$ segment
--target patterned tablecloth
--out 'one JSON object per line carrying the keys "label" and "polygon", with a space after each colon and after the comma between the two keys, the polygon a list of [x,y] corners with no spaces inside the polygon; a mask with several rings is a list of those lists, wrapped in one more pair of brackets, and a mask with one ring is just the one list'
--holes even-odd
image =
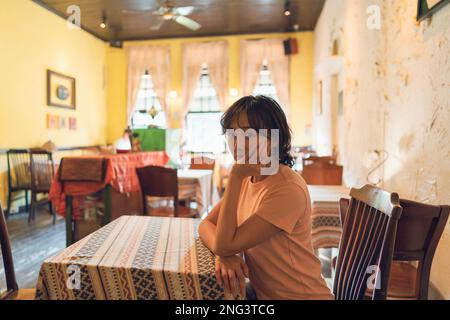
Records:
{"label": "patterned tablecloth", "polygon": [[113,300],[132,299],[137,300],[160,299],[181,299],[192,300],[233,298],[227,297],[216,282],[214,256],[201,242],[197,232],[200,219],[164,218],[153,217],[123,216],[44,262],[41,268],[37,285],[36,299],[45,300],[77,300],[102,299]]}
{"label": "patterned tablecloth", "polygon": [[86,159],[95,158],[102,159],[106,159],[106,167],[104,181],[100,182],[64,182],[64,188],[59,180],[59,171],[55,176],[51,188],[49,196],[59,215],[64,216],[66,209],[65,200],[67,194],[75,197],[73,203],[73,215],[74,219],[79,219],[82,213],[78,209],[78,199],[104,189],[106,185],[110,185],[118,192],[122,194],[129,194],[135,192],[140,193],[140,187],[136,172],[136,168],[149,165],[162,166],[166,165],[169,160],[168,155],[164,152],[140,152],[124,154],[72,157],[72,159],[81,162]]}
{"label": "patterned tablecloth", "polygon": [[312,240],[314,249],[323,248],[338,248],[342,231],[340,219],[339,204],[339,200],[342,198],[349,198],[350,189],[344,186],[316,186],[308,185],[312,206],[311,218],[312,220]]}

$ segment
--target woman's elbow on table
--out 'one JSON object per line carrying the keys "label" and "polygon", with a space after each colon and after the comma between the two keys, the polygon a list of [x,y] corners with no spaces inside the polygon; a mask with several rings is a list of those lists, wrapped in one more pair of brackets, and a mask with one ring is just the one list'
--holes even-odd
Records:
{"label": "woman's elbow on table", "polygon": [[205,230],[206,225],[205,227],[206,222],[204,219],[199,225],[199,230],[198,228],[199,236],[200,238],[203,243],[205,243],[205,235],[206,237]]}

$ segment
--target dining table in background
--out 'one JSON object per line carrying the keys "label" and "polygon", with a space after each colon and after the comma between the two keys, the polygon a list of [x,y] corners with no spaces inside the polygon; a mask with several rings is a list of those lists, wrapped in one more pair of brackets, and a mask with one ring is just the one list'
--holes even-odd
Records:
{"label": "dining table in background", "polygon": [[219,200],[219,194],[213,183],[213,176],[214,172],[211,170],[199,170],[186,169],[182,170],[178,170],[177,173],[178,177],[179,195],[180,198],[195,197],[195,201],[197,204],[197,210],[199,215],[202,216],[209,212],[210,208],[216,204]]}
{"label": "dining table in background", "polygon": [[[234,296],[226,295],[215,279],[215,255],[199,240],[198,229],[200,219],[150,217],[138,216],[123,216],[65,249],[58,254],[44,261],[41,267],[37,284],[36,299],[43,300],[153,300],[207,300],[234,299]],[[241,299],[245,297],[235,297]]]}
{"label": "dining table in background", "polygon": [[349,198],[350,189],[344,186],[338,185],[334,186],[330,185],[308,185],[311,201],[311,217],[312,241],[314,249],[323,248],[338,248],[339,246],[342,230],[340,218],[340,211],[339,200],[342,198]]}
{"label": "dining table in background", "polygon": [[143,205],[140,187],[135,168],[151,165],[158,166],[165,166],[170,159],[165,152],[138,152],[112,155],[94,155],[63,158],[51,186],[49,197],[55,207],[58,214],[66,218],[67,238],[67,246],[124,214],[140,215],[143,211]]}

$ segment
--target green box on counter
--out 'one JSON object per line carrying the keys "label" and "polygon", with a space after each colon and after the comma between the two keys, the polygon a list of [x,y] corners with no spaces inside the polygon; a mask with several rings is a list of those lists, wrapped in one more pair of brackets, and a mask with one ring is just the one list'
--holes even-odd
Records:
{"label": "green box on counter", "polygon": [[144,151],[166,151],[166,130],[157,128],[150,128],[148,129],[137,129],[133,130],[133,133],[138,135],[138,139],[140,140],[141,144],[141,149]]}

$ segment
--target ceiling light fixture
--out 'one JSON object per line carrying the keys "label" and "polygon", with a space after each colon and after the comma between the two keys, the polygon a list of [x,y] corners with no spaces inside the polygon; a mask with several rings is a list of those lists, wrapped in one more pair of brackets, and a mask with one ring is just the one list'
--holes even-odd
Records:
{"label": "ceiling light fixture", "polygon": [[285,16],[289,16],[291,15],[290,6],[290,1],[288,0],[285,3],[285,7],[284,14]]}
{"label": "ceiling light fixture", "polygon": [[103,11],[102,17],[102,21],[100,25],[101,28],[104,29],[107,27],[107,20],[106,15]]}

